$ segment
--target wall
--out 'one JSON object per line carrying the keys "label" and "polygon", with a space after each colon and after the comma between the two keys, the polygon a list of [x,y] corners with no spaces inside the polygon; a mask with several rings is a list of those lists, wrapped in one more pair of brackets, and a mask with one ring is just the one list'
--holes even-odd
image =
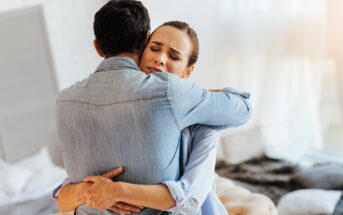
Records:
{"label": "wall", "polygon": [[102,5],[104,1],[78,0],[10,0],[12,1],[2,0],[0,3],[0,13],[20,9],[37,5],[42,5],[43,7],[50,48],[59,89],[63,89],[78,80],[80,80],[88,76],[96,67],[100,60],[93,50],[92,43],[93,37],[92,28],[93,16],[97,9]]}
{"label": "wall", "polygon": [[[0,123],[0,158],[9,161],[13,161],[33,153],[40,147],[45,146],[50,150],[53,161],[58,164],[62,164],[61,156],[57,141],[54,114],[54,107],[57,91],[68,86],[78,80],[82,79],[91,73],[101,59],[96,56],[92,48],[92,17],[102,2],[88,1],[72,1],[64,0],[49,1],[35,0],[25,1],[14,0],[10,1],[0,1],[0,18],[14,17],[13,22],[1,20],[2,43],[1,50],[1,80],[5,82],[0,85],[1,90]],[[39,15],[39,20],[34,16],[31,22],[30,16],[20,22],[15,20],[34,8],[38,8],[43,11],[43,18]],[[44,22],[41,29],[41,19]],[[32,65],[38,64],[37,69]],[[10,64],[16,62],[15,66]],[[49,77],[52,73],[54,77]]]}
{"label": "wall", "polygon": [[[35,5],[43,5],[53,62],[56,73],[59,89],[63,89],[71,84],[88,76],[96,67],[101,60],[94,51],[92,46],[93,34],[92,23],[95,12],[104,4],[105,0],[13,0],[9,1],[5,0],[0,0],[0,13],[32,6]],[[235,85],[236,82],[229,83],[221,80],[223,75],[222,71],[225,66],[224,58],[225,52],[218,43],[215,43],[217,37],[220,33],[221,18],[225,17],[223,9],[225,5],[225,1],[221,0],[217,0],[217,4],[221,4],[219,7],[214,4],[208,4],[208,1],[202,0],[196,1],[196,8],[193,1],[173,1],[172,5],[170,1],[164,0],[155,1],[151,0],[142,0],[143,4],[148,8],[151,17],[153,29],[165,21],[176,20],[186,21],[193,26],[199,35],[200,41],[200,54],[199,59],[193,79],[202,86],[208,88],[214,88],[223,87],[227,85]],[[217,16],[209,16],[209,12],[217,14]]]}

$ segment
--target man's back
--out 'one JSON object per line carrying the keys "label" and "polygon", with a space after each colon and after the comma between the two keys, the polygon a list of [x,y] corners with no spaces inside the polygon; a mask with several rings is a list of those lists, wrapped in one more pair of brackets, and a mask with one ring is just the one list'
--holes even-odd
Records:
{"label": "man's back", "polygon": [[138,70],[137,66],[127,58],[113,58],[105,61],[99,68],[97,72],[92,74],[89,78],[63,91],[59,96],[56,107],[58,128],[60,134],[66,169],[71,180],[75,182],[80,181],[88,175],[97,175],[119,166],[124,166],[125,172],[116,179],[123,181],[146,184],[159,183],[166,179],[173,180],[178,179],[178,170],[173,166],[169,170],[168,166],[173,164],[173,160],[178,159],[178,148],[180,133],[175,123],[167,101],[165,76],[162,72],[159,76],[148,76]]}
{"label": "man's back", "polygon": [[76,84],[62,92],[57,100],[56,111],[57,126],[61,142],[65,165],[68,175],[72,182],[78,182],[87,176],[101,174],[118,166],[123,166],[126,171],[115,180],[144,184],[153,184],[160,183],[165,180],[177,180],[179,176],[178,164],[179,154],[179,144],[180,132],[174,120],[167,100],[166,87],[166,74],[161,73],[153,76],[148,76],[141,72],[130,58],[111,58],[104,61],[99,67],[96,73],[91,74],[89,78]]}

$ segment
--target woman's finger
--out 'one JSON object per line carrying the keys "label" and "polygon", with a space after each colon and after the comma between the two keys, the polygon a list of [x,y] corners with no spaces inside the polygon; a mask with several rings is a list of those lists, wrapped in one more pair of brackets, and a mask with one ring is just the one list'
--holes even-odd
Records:
{"label": "woman's finger", "polygon": [[124,170],[123,167],[118,167],[102,175],[104,177],[109,178],[113,178],[121,174],[123,171]]}
{"label": "woman's finger", "polygon": [[95,180],[96,182],[97,176],[88,176],[84,179],[82,180],[85,182],[93,182],[94,184]]}
{"label": "woman's finger", "polygon": [[133,212],[140,212],[141,210],[141,208],[136,206],[131,205],[123,202],[118,202],[113,205],[117,207],[118,207],[118,208]]}
{"label": "woman's finger", "polygon": [[91,202],[87,200],[86,200],[84,204],[89,207],[90,207],[94,208],[94,204]]}
{"label": "woman's finger", "polygon": [[121,213],[126,214],[131,214],[131,212],[127,210],[119,208],[118,207],[114,205],[115,206],[113,206],[110,208],[108,209],[110,210]]}

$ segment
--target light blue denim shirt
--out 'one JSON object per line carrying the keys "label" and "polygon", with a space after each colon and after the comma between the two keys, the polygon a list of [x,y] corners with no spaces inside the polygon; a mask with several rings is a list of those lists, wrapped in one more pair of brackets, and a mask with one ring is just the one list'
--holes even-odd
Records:
{"label": "light blue denim shirt", "polygon": [[[204,124],[219,128],[237,126],[247,121],[251,114],[250,102],[239,94],[234,92],[209,92],[196,86],[191,81],[183,80],[172,74],[166,73],[156,73],[147,75],[140,71],[132,59],[111,57],[105,60],[100,64],[95,73],[91,74],[88,78],[64,90],[59,94],[56,105],[56,114],[57,128],[66,169],[71,182],[79,182],[88,175],[99,175],[117,166],[123,166],[126,171],[115,180],[143,184],[154,184],[172,180],[178,180],[180,176],[180,145],[181,131],[188,126],[195,124]],[[110,211],[102,212],[83,205],[77,209],[77,215],[90,214],[118,214]],[[136,214],[162,214],[163,212],[147,208]]]}

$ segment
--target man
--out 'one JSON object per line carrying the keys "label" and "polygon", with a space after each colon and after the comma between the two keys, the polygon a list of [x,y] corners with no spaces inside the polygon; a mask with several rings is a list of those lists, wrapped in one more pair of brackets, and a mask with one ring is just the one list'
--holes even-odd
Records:
{"label": "man", "polygon": [[[250,108],[247,100],[235,93],[225,92],[211,93],[196,86],[189,81],[182,80],[173,75],[162,73],[147,75],[140,71],[137,65],[146,42],[150,28],[150,20],[146,9],[140,2],[124,0],[122,1],[110,1],[95,14],[94,29],[96,38],[94,44],[100,56],[105,58],[94,73],[84,80],[61,92],[58,98],[56,106],[56,114],[57,126],[64,158],[65,166],[69,177],[72,182],[79,182],[88,175],[99,175],[116,166],[125,166],[125,173],[115,178],[120,181],[143,184],[157,184],[167,180],[177,180],[179,176],[179,157],[180,151],[179,142],[182,129],[194,124],[205,124],[215,127],[223,128],[243,123],[250,117]],[[102,212],[82,204],[77,210],[76,214],[117,214],[108,210]],[[162,212],[154,209],[146,208],[138,214],[161,214]],[[69,186],[71,190],[78,187]],[[167,188],[166,195],[170,195]]]}

